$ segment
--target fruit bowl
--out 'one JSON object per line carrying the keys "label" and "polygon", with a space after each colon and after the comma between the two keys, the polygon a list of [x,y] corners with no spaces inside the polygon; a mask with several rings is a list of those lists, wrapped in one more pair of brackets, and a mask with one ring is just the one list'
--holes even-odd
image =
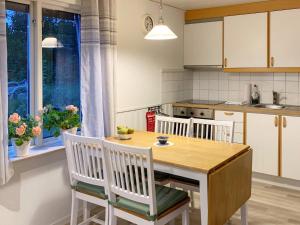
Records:
{"label": "fruit bowl", "polygon": [[129,128],[126,126],[117,126],[117,130],[118,138],[121,140],[128,140],[132,138],[132,134],[134,133],[134,129],[130,128]]}
{"label": "fruit bowl", "polygon": [[119,139],[122,140],[127,140],[131,139],[132,135],[131,137],[131,134],[118,134]]}

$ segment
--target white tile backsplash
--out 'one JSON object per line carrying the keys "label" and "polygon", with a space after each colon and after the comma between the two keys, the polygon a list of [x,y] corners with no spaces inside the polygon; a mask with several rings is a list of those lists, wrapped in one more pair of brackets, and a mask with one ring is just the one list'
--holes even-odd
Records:
{"label": "white tile backsplash", "polygon": [[161,82],[162,80],[161,91],[161,100],[162,104],[166,103],[170,103],[187,99],[192,99],[193,97],[194,92],[197,88],[197,87],[193,87],[198,80],[198,87],[199,90],[199,74],[194,73],[190,71],[180,70],[171,70],[173,71],[162,72],[162,77]]}
{"label": "white tile backsplash", "polygon": [[276,91],[280,93],[280,103],[296,105],[300,104],[300,85],[299,74],[271,73],[235,73],[213,72],[194,72],[193,80],[194,84],[196,79],[196,84],[193,85],[193,98],[198,98],[203,99],[227,101],[243,101],[244,91],[246,84],[257,84],[261,95],[261,103],[272,103],[272,90]]}
{"label": "white tile backsplash", "polygon": [[195,98],[193,99],[231,101],[243,101],[244,91],[247,84],[257,84],[261,95],[261,103],[272,103],[272,90],[276,91],[280,93],[280,103],[284,104],[299,105],[300,103],[300,82],[298,73],[228,73],[211,71],[207,72],[203,71],[170,71],[162,74],[162,103],[166,103],[188,99]]}

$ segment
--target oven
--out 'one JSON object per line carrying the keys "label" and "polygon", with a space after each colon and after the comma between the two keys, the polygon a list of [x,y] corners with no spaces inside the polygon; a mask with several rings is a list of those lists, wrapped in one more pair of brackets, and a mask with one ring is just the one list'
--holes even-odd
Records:
{"label": "oven", "polygon": [[[195,118],[213,120],[214,118],[214,110],[212,109],[202,108],[198,108],[180,107],[173,107],[173,116],[177,118]],[[202,138],[208,139],[210,138],[211,130],[212,129],[211,126],[204,125],[203,127],[201,126],[199,126],[198,131],[200,133],[202,133],[202,128],[203,130],[204,137]],[[197,127],[195,126],[190,129],[193,129],[193,133],[196,134],[197,132]],[[205,136],[207,133],[207,137]]]}
{"label": "oven", "polygon": [[[192,100],[188,100],[180,102],[179,103],[180,106],[173,106],[173,116],[179,118],[197,118],[201,119],[214,120],[214,110],[210,107],[208,106],[212,106],[224,103],[223,101],[211,100],[198,100],[194,99]],[[200,126],[198,132],[201,133],[203,128],[203,134],[207,134],[207,137],[205,136],[202,138],[210,138],[211,132],[212,127],[207,125],[202,126],[204,127]],[[194,132],[192,133],[196,134],[197,132],[197,127],[195,126],[191,128]],[[193,105],[196,107],[184,107],[185,105],[190,106],[188,105]]]}

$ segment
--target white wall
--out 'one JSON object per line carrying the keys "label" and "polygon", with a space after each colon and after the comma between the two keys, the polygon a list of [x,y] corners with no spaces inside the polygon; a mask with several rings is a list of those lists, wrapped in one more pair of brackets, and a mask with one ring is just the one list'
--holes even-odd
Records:
{"label": "white wall", "polygon": [[164,13],[165,23],[177,34],[179,38],[175,40],[163,41],[148,41],[144,40],[144,33],[142,27],[142,19],[144,14],[148,14],[152,15],[156,23],[159,16],[159,5],[149,0],[117,0],[117,30],[118,34],[117,57],[116,92],[116,96],[117,112],[139,108],[145,108],[148,106],[156,105],[161,103],[161,70],[167,68],[182,68],[183,64],[183,37],[184,11],[169,7],[164,7]]}
{"label": "white wall", "polygon": [[70,187],[64,150],[59,152],[51,153],[31,159],[27,159],[19,162],[14,162],[15,170],[15,174],[11,181],[5,186],[0,186],[0,225],[48,225],[65,224],[66,221],[61,221],[61,223],[56,223],[58,219],[65,218],[69,215],[70,211],[71,198],[70,197]]}

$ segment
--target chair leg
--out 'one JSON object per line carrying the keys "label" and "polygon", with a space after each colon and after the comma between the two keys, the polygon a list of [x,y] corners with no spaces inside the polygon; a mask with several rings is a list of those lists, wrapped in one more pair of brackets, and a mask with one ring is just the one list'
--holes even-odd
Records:
{"label": "chair leg", "polygon": [[73,189],[72,192],[72,199],[71,212],[71,216],[70,225],[77,225],[78,211],[79,200],[76,197],[76,193]]}
{"label": "chair leg", "polygon": [[241,208],[241,224],[244,225],[248,225],[248,208],[246,202]]}
{"label": "chair leg", "polygon": [[108,205],[105,209],[105,225],[109,225],[109,210],[110,212]]}
{"label": "chair leg", "polygon": [[191,204],[191,208],[194,209],[195,207],[194,196],[194,192],[192,191],[190,191]]}
{"label": "chair leg", "polygon": [[189,225],[189,210],[187,207],[186,210],[185,209],[182,215],[182,225]]}
{"label": "chair leg", "polygon": [[[84,221],[88,219],[90,216],[90,210],[88,204],[88,202],[87,201],[83,201],[83,219]],[[88,222],[87,224],[89,224]]]}
{"label": "chair leg", "polygon": [[117,225],[117,218],[114,214],[113,211],[113,207],[111,206],[109,206],[109,210],[110,214],[109,219],[109,225]]}

